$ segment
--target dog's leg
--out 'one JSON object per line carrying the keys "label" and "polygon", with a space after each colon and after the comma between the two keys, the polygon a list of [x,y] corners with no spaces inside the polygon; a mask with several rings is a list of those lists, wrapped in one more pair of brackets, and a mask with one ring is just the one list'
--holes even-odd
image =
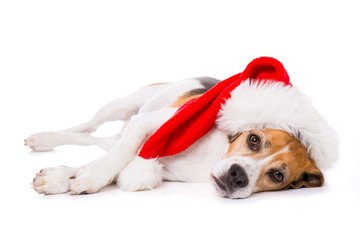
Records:
{"label": "dog's leg", "polygon": [[[96,138],[91,136],[90,133],[95,131],[104,122],[117,120],[128,121],[133,115],[137,114],[141,106],[160,90],[167,86],[167,84],[163,84],[159,85],[153,85],[145,87],[126,97],[118,99],[107,104],[97,112],[93,118],[88,122],[72,128],[63,131],[53,132],[42,132],[32,135],[25,140],[25,144],[35,151],[49,151],[58,146],[68,144],[91,145],[97,145],[107,150],[113,145],[113,139],[117,137],[103,138]],[[75,133],[85,133],[83,134],[73,134]],[[121,133],[117,136],[120,137]]]}
{"label": "dog's leg", "polygon": [[112,101],[104,106],[99,110],[96,113],[91,120],[87,122],[71,128],[63,130],[67,132],[72,132],[91,133],[96,131],[99,127],[101,125],[106,122],[113,121],[123,121],[130,120],[131,116],[136,115],[142,104],[143,99],[139,99],[137,94],[132,94],[132,95]]}
{"label": "dog's leg", "polygon": [[128,164],[120,174],[118,178],[117,183],[121,188],[122,190],[129,191],[151,190],[152,189],[162,182],[162,171],[163,164],[159,163],[158,159],[144,159],[138,156]]}
{"label": "dog's leg", "polygon": [[[132,160],[134,160],[138,150],[149,135],[153,133],[168,119],[173,115],[176,110],[175,108],[168,108],[162,110],[144,113],[133,117],[125,129],[122,137],[118,140],[116,144],[105,156],[79,168],[60,167],[54,168],[46,168],[37,173],[33,181],[33,186],[37,192],[45,194],[65,193],[70,191],[74,194],[97,192],[102,187],[113,182],[121,170]],[[153,173],[145,174],[147,177],[154,173],[160,176],[153,176],[153,179],[161,179],[161,172],[154,171]],[[161,165],[153,160],[142,160],[149,163],[158,164],[161,170]],[[149,170],[155,168],[146,168]],[[154,181],[150,181],[155,185]],[[133,161],[136,163],[139,161]]]}
{"label": "dog's leg", "polygon": [[[109,152],[107,155],[84,166],[77,169],[72,177],[71,176],[70,183],[71,193],[75,194],[86,193],[94,193],[104,186],[112,182],[115,178],[130,161],[133,161],[139,149],[148,136],[155,132],[161,125],[173,115],[176,110],[175,108],[167,108],[157,111],[143,113],[132,118],[125,130],[123,135],[113,148]],[[153,162],[156,164],[161,164]]]}
{"label": "dog's leg", "polygon": [[91,133],[96,131],[99,126],[105,122],[110,121],[115,121],[119,120],[124,121],[130,120],[131,116],[136,115],[141,107],[152,97],[158,92],[163,89],[168,85],[166,84],[161,84],[157,85],[150,85],[142,88],[126,97],[120,98],[113,101],[107,104],[100,109],[94,116],[91,120],[83,124],[70,128],[64,131],[75,132],[84,132]]}
{"label": "dog's leg", "polygon": [[98,146],[106,151],[110,150],[116,143],[121,136],[121,134],[116,135],[108,137],[95,137],[88,133],[82,133],[72,132],[60,131],[58,132],[46,132],[35,134],[31,136],[25,140],[25,144],[35,151],[50,151],[54,148],[63,145],[81,145],[83,146],[94,145]]}

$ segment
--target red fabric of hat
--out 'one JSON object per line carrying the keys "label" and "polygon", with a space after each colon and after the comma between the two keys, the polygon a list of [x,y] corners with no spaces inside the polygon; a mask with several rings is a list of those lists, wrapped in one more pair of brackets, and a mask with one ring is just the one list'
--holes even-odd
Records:
{"label": "red fabric of hat", "polygon": [[200,97],[193,99],[179,108],[177,112],[154,133],[145,143],[140,151],[139,156],[146,159],[155,158],[173,155],[182,152],[211,130],[215,123],[218,113],[222,106],[231,96],[231,92],[244,81],[248,79],[259,80],[258,83],[269,80],[282,82],[286,85],[291,85],[288,74],[282,64],[276,59],[269,57],[260,57],[250,62],[244,71],[220,82]]}

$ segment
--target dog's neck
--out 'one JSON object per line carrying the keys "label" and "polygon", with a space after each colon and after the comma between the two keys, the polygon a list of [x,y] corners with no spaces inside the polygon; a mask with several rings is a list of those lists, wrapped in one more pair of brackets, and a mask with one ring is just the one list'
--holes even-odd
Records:
{"label": "dog's neck", "polygon": [[165,180],[175,181],[198,182],[209,182],[211,171],[214,165],[223,159],[228,151],[229,145],[228,137],[226,132],[215,127],[212,130],[183,152],[174,156],[164,157],[159,159],[164,165],[165,172],[164,175]]}

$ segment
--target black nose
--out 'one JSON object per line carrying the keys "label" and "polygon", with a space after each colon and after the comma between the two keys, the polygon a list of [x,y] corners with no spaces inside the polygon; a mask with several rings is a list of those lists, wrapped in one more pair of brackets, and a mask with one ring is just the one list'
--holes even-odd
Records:
{"label": "black nose", "polygon": [[240,166],[236,164],[235,164],[230,167],[226,180],[226,184],[229,188],[230,187],[234,189],[247,187],[246,186],[248,185],[248,178],[244,169]]}

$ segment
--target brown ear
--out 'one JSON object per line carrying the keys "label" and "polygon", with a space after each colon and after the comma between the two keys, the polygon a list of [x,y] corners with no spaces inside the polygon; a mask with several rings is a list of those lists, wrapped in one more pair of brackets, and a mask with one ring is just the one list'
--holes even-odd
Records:
{"label": "brown ear", "polygon": [[323,185],[324,181],[324,177],[322,173],[318,168],[313,165],[312,166],[305,170],[302,174],[299,179],[291,183],[287,188],[293,188],[297,189],[303,187],[319,187]]}

